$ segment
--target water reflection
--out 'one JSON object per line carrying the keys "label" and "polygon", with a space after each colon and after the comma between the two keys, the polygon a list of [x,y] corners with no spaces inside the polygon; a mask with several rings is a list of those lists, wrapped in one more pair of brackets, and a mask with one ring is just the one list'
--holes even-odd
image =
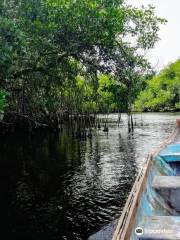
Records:
{"label": "water reflection", "polygon": [[141,116],[137,114],[136,119],[137,124],[134,135],[129,135],[125,124],[125,116],[123,116],[123,121],[119,128],[116,123],[118,115],[110,115],[109,134],[105,133],[101,130],[93,130],[93,138],[83,141],[73,139],[69,127],[64,127],[63,131],[58,135],[54,133],[47,133],[29,136],[25,135],[16,135],[8,136],[0,140],[0,177],[1,197],[0,201],[1,211],[1,217],[3,221],[2,228],[7,237],[13,237],[13,239],[29,239],[33,240],[40,239],[69,239],[85,239],[91,234],[107,223],[119,216],[128,194],[131,188],[139,169],[143,162],[142,160],[152,148],[158,144],[172,131],[177,114],[144,114],[143,119],[143,126],[141,123]]}

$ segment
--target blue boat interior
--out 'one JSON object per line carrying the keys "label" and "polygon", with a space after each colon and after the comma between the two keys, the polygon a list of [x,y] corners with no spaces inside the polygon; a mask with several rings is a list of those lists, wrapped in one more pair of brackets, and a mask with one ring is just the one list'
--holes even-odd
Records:
{"label": "blue boat interior", "polygon": [[[152,165],[148,174],[147,183],[146,187],[144,191],[141,196],[140,202],[138,206],[136,218],[131,235],[130,240],[140,240],[142,239],[151,240],[155,239],[164,240],[180,239],[180,143],[179,139],[164,148],[159,154],[154,157]],[[140,227],[141,232],[137,232]]]}
{"label": "blue boat interior", "polygon": [[180,162],[180,155],[179,144],[177,143],[173,144],[171,144],[164,149],[159,155],[164,160],[169,163],[176,162]]}

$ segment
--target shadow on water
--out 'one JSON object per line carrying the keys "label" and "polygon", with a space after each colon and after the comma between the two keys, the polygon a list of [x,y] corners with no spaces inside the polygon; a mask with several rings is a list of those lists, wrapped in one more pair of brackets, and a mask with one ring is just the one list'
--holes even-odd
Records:
{"label": "shadow on water", "polygon": [[82,141],[77,139],[73,139],[69,127],[64,127],[63,131],[59,134],[49,132],[33,135],[13,135],[0,138],[0,182],[1,194],[0,201],[2,234],[5,233],[7,238],[34,240],[41,239],[45,240],[68,239],[85,239],[100,228],[119,216],[132,185],[139,169],[142,164],[142,158],[146,156],[148,152],[172,130],[176,116],[172,115],[155,115],[151,114],[144,117],[144,125],[138,124],[138,116],[136,117],[137,125],[134,135],[129,135],[125,123],[125,116],[123,122],[119,128],[114,120],[119,116],[113,115],[109,118],[113,121],[109,124],[109,133],[103,132],[103,129],[99,130],[93,130],[93,138]]}

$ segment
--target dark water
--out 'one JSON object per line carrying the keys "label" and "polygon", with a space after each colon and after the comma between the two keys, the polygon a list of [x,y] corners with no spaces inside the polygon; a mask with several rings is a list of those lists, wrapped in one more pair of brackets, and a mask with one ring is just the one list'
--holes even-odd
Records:
{"label": "dark water", "polygon": [[136,120],[137,124],[134,135],[128,135],[126,124],[126,118],[124,114],[122,123],[119,128],[116,123],[118,115],[109,115],[110,122],[108,135],[101,130],[93,130],[93,138],[83,141],[72,139],[72,135],[69,129],[65,128],[63,132],[58,136],[53,133],[47,134],[40,134],[32,136],[8,136],[0,139],[0,199],[1,235],[6,234],[6,239],[31,240],[36,240],[87,239],[87,237],[100,229],[100,228],[119,216],[139,169],[149,151],[158,144],[173,130],[176,118],[180,117],[179,114],[149,114],[143,114],[143,127],[141,124],[141,115],[136,115]]}

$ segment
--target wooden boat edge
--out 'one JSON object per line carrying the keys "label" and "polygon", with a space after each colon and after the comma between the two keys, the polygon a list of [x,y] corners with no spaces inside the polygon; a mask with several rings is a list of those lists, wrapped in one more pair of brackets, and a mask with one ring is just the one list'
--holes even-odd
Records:
{"label": "wooden boat edge", "polygon": [[179,132],[180,127],[179,120],[177,120],[177,125],[173,132],[170,135],[159,147],[154,150],[148,155],[147,159],[144,164],[137,177],[136,178],[135,182],[127,200],[124,208],[112,238],[112,240],[129,240],[132,231],[133,223],[135,219],[135,213],[139,205],[140,198],[141,194],[144,190],[146,185],[148,173],[151,166],[153,157],[156,155],[164,148],[174,140],[176,136]]}

